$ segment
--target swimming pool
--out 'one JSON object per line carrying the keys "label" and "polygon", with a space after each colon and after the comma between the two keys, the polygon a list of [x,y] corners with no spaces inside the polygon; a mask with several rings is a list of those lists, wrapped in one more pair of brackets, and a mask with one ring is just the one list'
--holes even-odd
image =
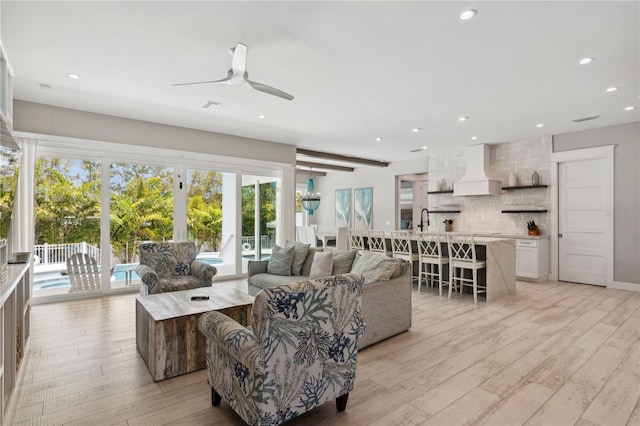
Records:
{"label": "swimming pool", "polygon": [[[69,278],[66,276],[58,276],[42,277],[36,272],[34,276],[33,290],[51,289],[60,288],[69,288],[70,286]],[[127,271],[131,271],[131,280],[139,280],[139,276],[133,271],[138,264],[120,264],[115,266],[111,278],[111,282],[125,282]],[[223,259],[215,257],[198,257],[197,260],[214,265],[223,263]]]}

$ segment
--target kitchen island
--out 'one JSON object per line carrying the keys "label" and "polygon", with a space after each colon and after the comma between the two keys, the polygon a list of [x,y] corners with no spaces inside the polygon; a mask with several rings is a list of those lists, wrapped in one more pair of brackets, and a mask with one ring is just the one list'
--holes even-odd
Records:
{"label": "kitchen island", "polygon": [[[479,270],[479,277],[480,283],[486,282],[486,301],[488,302],[496,300],[506,296],[516,294],[516,255],[515,240],[509,238],[474,236],[474,241],[476,248],[476,255],[478,259],[486,261],[486,274]],[[410,232],[410,239],[416,243],[413,247],[414,253],[417,253],[417,234]],[[442,242],[443,253],[448,253],[446,240]],[[391,247],[390,242],[390,232],[387,238],[389,238],[389,247]],[[440,234],[444,237],[447,234]],[[444,275],[448,278],[448,273]]]}

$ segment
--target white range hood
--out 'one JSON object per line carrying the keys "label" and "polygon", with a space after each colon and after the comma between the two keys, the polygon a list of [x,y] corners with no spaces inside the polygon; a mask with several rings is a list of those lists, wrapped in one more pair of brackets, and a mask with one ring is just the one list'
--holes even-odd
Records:
{"label": "white range hood", "polygon": [[500,181],[495,179],[491,174],[490,161],[490,146],[486,144],[471,145],[465,149],[465,155],[466,171],[464,176],[458,181],[454,183],[454,196],[498,195],[500,195],[502,190]]}

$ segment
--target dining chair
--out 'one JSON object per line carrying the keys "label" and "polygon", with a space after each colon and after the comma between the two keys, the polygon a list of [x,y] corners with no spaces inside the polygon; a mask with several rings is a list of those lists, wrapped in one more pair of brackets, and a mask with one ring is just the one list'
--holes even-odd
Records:
{"label": "dining chair", "polygon": [[428,286],[432,287],[434,279],[438,282],[439,290],[439,295],[442,296],[442,291],[443,285],[450,285],[448,281],[444,281],[444,265],[449,265],[449,258],[442,253],[441,238],[439,234],[435,233],[419,232],[418,237],[419,272],[418,291],[420,293],[421,284],[424,277]]}
{"label": "dining chair", "polygon": [[[477,297],[478,293],[486,293],[486,285],[480,286],[478,282],[478,270],[486,268],[486,262],[477,260],[473,234],[452,234],[447,234],[448,249],[450,262],[450,282],[448,296],[450,299],[454,286],[461,294],[464,286],[473,287],[474,303],[477,303]],[[467,278],[463,275],[465,270],[472,270],[472,278]]]}

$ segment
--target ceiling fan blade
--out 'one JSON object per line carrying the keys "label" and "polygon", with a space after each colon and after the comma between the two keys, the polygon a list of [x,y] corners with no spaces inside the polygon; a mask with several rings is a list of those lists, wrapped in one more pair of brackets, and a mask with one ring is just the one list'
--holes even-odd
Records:
{"label": "ceiling fan blade", "polygon": [[245,80],[253,89],[288,100],[293,100],[295,97],[285,92],[267,85],[259,83],[252,81],[245,77]]}
{"label": "ceiling fan blade", "polygon": [[223,79],[214,81],[192,82],[188,83],[184,83],[172,84],[172,86],[176,86],[193,85],[203,84],[216,83],[225,83],[230,81],[231,79],[231,75],[229,75],[229,76]]}
{"label": "ceiling fan blade", "polygon": [[231,69],[232,69],[234,75],[243,75],[246,71],[246,61],[247,49],[246,45],[239,42],[233,50],[232,65]]}

